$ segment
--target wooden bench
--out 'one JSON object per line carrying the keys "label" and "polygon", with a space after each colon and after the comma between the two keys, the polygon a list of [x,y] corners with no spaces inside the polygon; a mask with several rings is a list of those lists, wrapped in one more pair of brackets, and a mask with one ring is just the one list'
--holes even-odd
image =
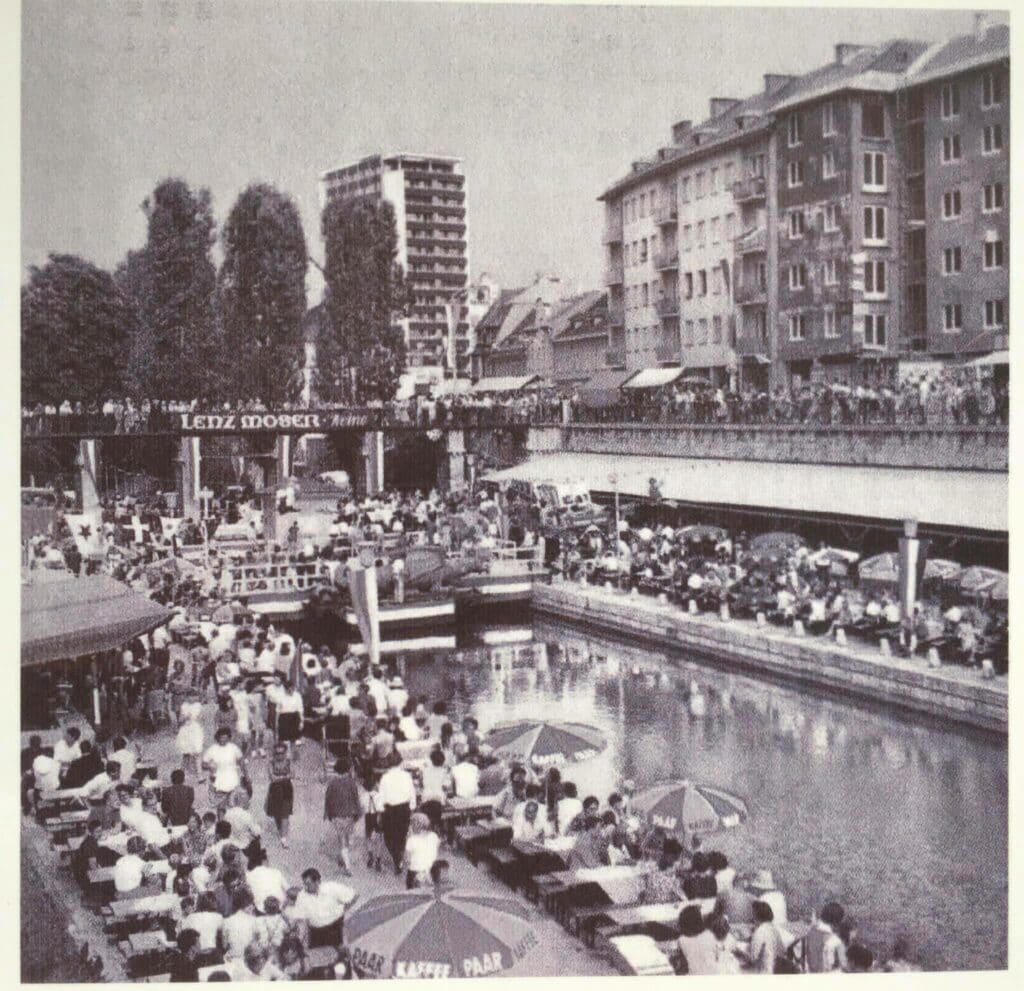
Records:
{"label": "wooden bench", "polygon": [[483,851],[481,858],[492,874],[496,878],[514,890],[518,886],[516,880],[520,859],[516,851],[507,847],[490,847]]}

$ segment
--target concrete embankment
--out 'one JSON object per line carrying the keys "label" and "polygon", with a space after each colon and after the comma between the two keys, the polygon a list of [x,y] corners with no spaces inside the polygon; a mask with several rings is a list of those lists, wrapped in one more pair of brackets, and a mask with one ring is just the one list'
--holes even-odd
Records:
{"label": "concrete embankment", "polygon": [[929,668],[921,657],[913,660],[882,656],[877,647],[850,642],[845,648],[821,637],[798,637],[790,631],[739,620],[724,621],[709,615],[690,616],[678,606],[635,595],[567,583],[533,586],[535,610],[604,631],[700,654],[750,670],[832,690],[863,699],[896,706],[1002,734],[1007,732],[1008,689],[1005,677],[984,681],[978,671],[952,666]]}

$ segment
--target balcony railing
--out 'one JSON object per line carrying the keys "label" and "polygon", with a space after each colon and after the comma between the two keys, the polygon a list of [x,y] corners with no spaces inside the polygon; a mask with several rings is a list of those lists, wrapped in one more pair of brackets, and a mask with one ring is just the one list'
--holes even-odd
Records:
{"label": "balcony railing", "polygon": [[654,256],[654,265],[657,270],[670,270],[678,268],[679,255],[676,248],[658,250]]}
{"label": "balcony railing", "polygon": [[623,283],[624,272],[622,263],[610,263],[607,267],[605,273],[605,285],[619,285]]}
{"label": "balcony railing", "polygon": [[734,301],[740,305],[763,304],[767,303],[767,288],[759,284],[754,280],[740,282],[734,286]]}
{"label": "balcony railing", "polygon": [[662,297],[655,302],[655,308],[659,315],[664,318],[678,317],[680,310],[680,304],[677,296],[673,294]]}
{"label": "balcony railing", "polygon": [[749,202],[765,199],[766,194],[766,181],[764,177],[750,177],[733,182],[731,189],[734,200],[738,203]]}
{"label": "balcony railing", "polygon": [[766,231],[764,227],[760,227],[745,232],[738,236],[734,242],[736,253],[740,255],[765,252],[767,242]]}
{"label": "balcony railing", "polygon": [[654,216],[655,222],[659,225],[663,226],[675,224],[678,218],[678,208],[675,202],[658,204],[655,210]]}
{"label": "balcony railing", "polygon": [[607,244],[621,243],[623,239],[623,226],[621,217],[607,222],[603,234],[602,243]]}

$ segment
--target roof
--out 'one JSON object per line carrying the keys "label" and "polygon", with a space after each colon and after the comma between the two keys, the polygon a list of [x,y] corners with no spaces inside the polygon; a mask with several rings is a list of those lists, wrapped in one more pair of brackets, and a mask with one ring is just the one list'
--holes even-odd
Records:
{"label": "roof", "polygon": [[108,576],[92,576],[28,586],[22,589],[21,614],[21,649],[23,665],[38,664],[120,648],[136,637],[150,632],[170,617],[172,611]]}
{"label": "roof", "polygon": [[980,39],[973,34],[955,37],[944,44],[937,46],[915,67],[908,81],[913,85],[960,73],[971,68],[991,63],[1009,57],[1009,26],[1005,24],[995,24],[990,26]]}
{"label": "roof", "polygon": [[517,296],[524,291],[524,287],[512,289],[501,289],[496,299],[476,324],[476,329],[479,334],[480,329],[499,328],[504,320],[512,303]]}
{"label": "roof", "polygon": [[479,379],[473,386],[471,391],[476,394],[492,392],[509,392],[518,391],[529,386],[538,384],[541,380],[541,376],[534,374],[527,375],[486,377]]}
{"label": "roof", "polygon": [[[583,293],[565,300],[558,311],[553,314],[549,322],[552,339],[556,340],[561,339],[566,340],[576,336],[589,336],[594,334],[594,328],[578,319],[593,309],[604,304],[606,297],[604,291],[597,290]],[[602,332],[607,332],[607,326],[602,326]]]}
{"label": "roof", "polygon": [[585,481],[592,491],[609,491],[609,473],[617,475],[618,491],[624,496],[649,497],[651,479],[655,480],[663,498],[698,504],[712,504],[896,521],[913,518],[926,525],[1002,533],[1008,530],[1008,477],[1004,472],[954,471],[830,465],[825,471],[819,465],[807,464],[616,455],[560,453],[534,456],[518,466],[489,474],[492,480],[514,479],[536,482]]}
{"label": "roof", "polygon": [[683,371],[682,367],[670,367],[666,368],[654,367],[640,370],[634,373],[621,383],[621,388],[628,389],[637,389],[658,388],[672,383],[682,375]]}

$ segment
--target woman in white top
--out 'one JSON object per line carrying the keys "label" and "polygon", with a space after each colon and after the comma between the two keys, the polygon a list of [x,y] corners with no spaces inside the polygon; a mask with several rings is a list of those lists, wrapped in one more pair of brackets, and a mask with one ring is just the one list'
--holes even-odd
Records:
{"label": "woman in white top", "polygon": [[410,831],[406,841],[404,858],[407,871],[406,884],[407,889],[417,888],[428,878],[440,848],[440,837],[430,829],[430,821],[424,813],[418,811],[410,818]]}
{"label": "woman in white top", "polygon": [[198,700],[182,703],[180,714],[181,724],[176,737],[176,746],[181,755],[183,768],[188,772],[195,774],[198,770],[198,757],[203,752],[204,734],[203,728],[200,722],[202,707]]}
{"label": "woman in white top", "polygon": [[203,765],[213,771],[210,786],[210,800],[217,808],[225,808],[232,794],[241,784],[244,756],[240,748],[231,741],[231,731],[226,728],[220,728],[215,735],[216,742],[207,749],[203,757]]}
{"label": "woman in white top", "polygon": [[302,696],[290,681],[285,680],[281,685],[268,690],[268,696],[275,706],[277,726],[277,743],[288,743],[290,757],[294,756],[292,747],[301,745],[304,706]]}

